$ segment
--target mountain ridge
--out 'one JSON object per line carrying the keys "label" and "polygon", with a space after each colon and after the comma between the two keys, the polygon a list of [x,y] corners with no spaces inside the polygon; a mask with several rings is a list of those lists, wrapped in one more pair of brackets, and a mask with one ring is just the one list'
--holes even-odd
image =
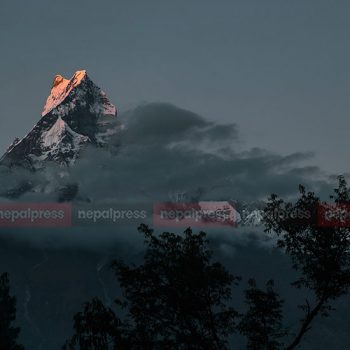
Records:
{"label": "mountain ridge", "polygon": [[[55,76],[52,85],[51,90],[41,114],[41,118],[30,132],[21,139],[16,138],[7,150],[0,160],[0,164],[10,167],[24,167],[31,170],[36,170],[44,166],[45,161],[52,161],[67,166],[73,164],[86,144],[101,146],[107,144],[109,137],[117,132],[117,126],[116,122],[117,110],[107,97],[106,93],[93,82],[87,74],[86,70],[80,70],[75,72],[71,79],[66,79],[60,75]],[[55,132],[59,134],[55,136]]]}

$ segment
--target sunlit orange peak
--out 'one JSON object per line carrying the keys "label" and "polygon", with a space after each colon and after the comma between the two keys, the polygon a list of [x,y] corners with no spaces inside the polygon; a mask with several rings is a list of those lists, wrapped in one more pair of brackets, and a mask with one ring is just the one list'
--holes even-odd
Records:
{"label": "sunlit orange peak", "polygon": [[75,86],[79,85],[84,78],[85,78],[86,74],[86,70],[79,70],[75,72],[75,73],[71,79],[71,83],[74,87]]}
{"label": "sunlit orange peak", "polygon": [[67,84],[70,81],[64,78],[64,77],[60,75],[56,75],[54,78],[52,86],[52,88],[54,88],[59,85],[63,83]]}

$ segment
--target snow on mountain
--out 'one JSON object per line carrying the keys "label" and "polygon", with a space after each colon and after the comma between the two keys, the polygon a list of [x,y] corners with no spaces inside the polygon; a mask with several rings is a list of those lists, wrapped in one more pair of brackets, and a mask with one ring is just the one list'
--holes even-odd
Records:
{"label": "snow on mountain", "polygon": [[260,226],[263,220],[263,211],[261,210],[255,209],[250,212],[246,211],[243,212],[242,215],[244,217],[243,224],[245,226]]}
{"label": "snow on mountain", "polygon": [[[91,82],[85,70],[81,70],[76,72],[70,80],[66,79],[60,75],[56,75],[54,79],[50,94],[47,99],[46,103],[42,112],[42,117],[43,117],[52,111],[56,109],[56,114],[63,116],[78,106],[76,104],[85,105],[87,96],[88,98],[92,93],[94,100],[90,105],[90,112],[99,115],[107,115],[116,116],[116,109],[114,105],[110,103],[106,96],[105,92]],[[71,97],[70,101],[65,101],[70,95]],[[80,89],[76,89],[79,85]]]}
{"label": "snow on mountain", "polygon": [[72,136],[71,137],[75,146],[81,142],[86,142],[89,140],[88,137],[79,134],[75,132],[59,117],[51,129],[50,129],[42,135],[42,141],[43,147],[51,149],[62,143],[64,138],[68,136]]}
{"label": "snow on mountain", "polygon": [[60,164],[73,163],[78,155],[82,145],[89,142],[89,137],[81,135],[75,132],[69,127],[67,123],[63,121],[61,117],[58,118],[54,125],[47,131],[42,134],[43,155],[41,159],[49,159],[55,161]]}
{"label": "snow on mountain", "polygon": [[263,221],[263,213],[266,203],[262,201],[256,201],[245,203],[247,202],[237,202],[237,200],[234,204],[235,209],[238,211],[239,215],[238,226],[243,226],[254,227],[261,226]]}
{"label": "snow on mountain", "polygon": [[66,79],[60,75],[55,75],[50,93],[46,101],[41,118],[34,127],[24,138],[15,140],[8,149],[0,161],[2,165],[24,167],[34,170],[42,167],[45,161],[53,161],[63,165],[69,165],[76,161],[84,145],[89,144],[99,147],[108,143],[109,138],[117,132],[119,127],[116,120],[117,112],[116,108],[108,99],[105,92],[92,82],[85,70],[78,70],[71,79]]}

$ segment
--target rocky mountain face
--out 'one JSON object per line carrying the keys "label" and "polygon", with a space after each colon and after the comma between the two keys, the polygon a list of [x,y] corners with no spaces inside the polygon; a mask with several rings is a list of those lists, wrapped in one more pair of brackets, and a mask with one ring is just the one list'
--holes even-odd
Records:
{"label": "rocky mountain face", "polygon": [[116,121],[117,111],[115,107],[108,99],[105,93],[90,79],[85,70],[76,72],[70,80],[66,79],[59,75],[55,76],[50,93],[43,110],[41,118],[31,131],[22,139],[15,139],[1,159],[0,164],[10,167],[23,167],[33,170],[44,167],[46,161],[52,161],[62,165],[70,165],[75,162],[85,145],[103,146],[108,143],[108,138],[117,131]]}

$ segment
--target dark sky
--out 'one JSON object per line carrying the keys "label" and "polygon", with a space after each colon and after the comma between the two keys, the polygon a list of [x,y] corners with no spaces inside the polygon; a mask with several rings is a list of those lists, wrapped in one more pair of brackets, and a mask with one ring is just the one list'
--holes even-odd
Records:
{"label": "dark sky", "polygon": [[0,0],[0,45],[1,53],[0,78],[0,147],[1,153],[16,136],[23,137],[39,118],[54,75],[61,74],[70,77],[77,69],[86,69],[93,80],[107,91],[110,98],[122,112],[143,102],[169,102],[220,123],[233,122],[239,124],[241,137],[247,147],[257,146],[283,154],[298,151],[316,151],[315,164],[330,172],[348,172],[350,119],[348,115],[350,83],[349,69],[350,1],[300,0],[286,0],[174,1],[62,0],[58,1],[38,0]]}

